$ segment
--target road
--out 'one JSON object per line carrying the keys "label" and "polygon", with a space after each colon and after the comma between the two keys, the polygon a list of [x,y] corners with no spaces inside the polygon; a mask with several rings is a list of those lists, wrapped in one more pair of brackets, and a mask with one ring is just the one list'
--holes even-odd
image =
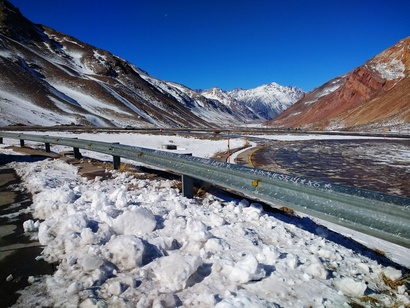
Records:
{"label": "road", "polygon": [[8,162],[17,161],[28,161],[30,162],[51,157],[63,159],[66,161],[79,167],[79,173],[84,176],[90,179],[98,176],[103,178],[110,176],[110,173],[106,173],[104,166],[92,163],[88,161],[80,161],[67,156],[44,152],[39,150],[23,147],[13,147],[14,151],[19,152],[26,155],[0,155],[0,307],[9,307],[17,300],[18,296],[17,291],[29,285],[28,276],[38,276],[46,274],[52,274],[55,269],[53,265],[41,260],[37,260],[37,257],[41,255],[43,248],[38,241],[32,240],[28,234],[23,231],[23,223],[32,218],[31,214],[24,210],[32,204],[31,195],[26,193],[20,185],[21,181],[14,170],[5,166]]}
{"label": "road", "polygon": [[0,279],[0,307],[8,307],[14,303],[19,295],[15,292],[29,285],[28,277],[41,275],[49,273],[51,274],[54,270],[53,266],[41,260],[36,260],[36,257],[40,255],[43,249],[37,241],[31,240],[29,236],[23,232],[23,222],[33,217],[24,210],[31,205],[31,196],[19,188],[20,180],[13,169],[3,167],[0,160]]}

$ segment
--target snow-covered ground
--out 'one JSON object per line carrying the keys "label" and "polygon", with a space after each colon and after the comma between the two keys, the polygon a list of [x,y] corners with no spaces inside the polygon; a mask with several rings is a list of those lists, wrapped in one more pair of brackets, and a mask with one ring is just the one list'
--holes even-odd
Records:
{"label": "snow-covered ground", "polygon": [[[383,307],[410,305],[409,292],[404,282],[394,289],[387,283],[408,277],[408,272],[351,239],[333,232],[307,217],[300,218],[264,212],[260,205],[248,200],[229,200],[208,194],[202,198],[189,199],[182,197],[172,181],[139,179],[128,173],[113,172],[112,180],[88,180],[79,176],[75,167],[57,159],[35,162],[14,162],[7,165],[16,169],[22,179],[24,187],[33,194],[32,212],[34,219],[23,223],[27,233],[37,238],[44,247],[42,259],[59,264],[54,275],[30,278],[31,285],[23,291],[17,307],[178,307],[348,307],[356,302],[371,307],[376,303]],[[155,148],[171,141],[197,156],[208,157],[227,147],[226,141],[200,140],[174,136],[150,136],[131,134],[75,134],[78,138],[120,142],[126,144]],[[394,255],[395,261],[410,267],[410,250],[360,235],[370,248],[383,249],[387,257]],[[5,147],[16,142],[6,138],[0,148],[0,154],[16,154]],[[243,139],[231,140],[231,147],[243,146]],[[58,152],[60,148],[52,145],[52,150]],[[94,153],[90,152],[85,155],[99,157]],[[351,233],[354,239],[359,234]]]}

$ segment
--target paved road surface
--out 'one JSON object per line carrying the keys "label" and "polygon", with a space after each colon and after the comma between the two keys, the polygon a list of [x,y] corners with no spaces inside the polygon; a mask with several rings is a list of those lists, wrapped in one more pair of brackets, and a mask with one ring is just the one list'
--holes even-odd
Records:
{"label": "paved road surface", "polygon": [[101,165],[92,164],[87,161],[80,161],[73,158],[52,153],[47,153],[33,149],[17,147],[13,149],[27,155],[4,155],[0,154],[0,307],[9,307],[17,300],[18,296],[17,291],[29,285],[28,280],[29,276],[38,276],[53,273],[55,269],[52,265],[36,258],[41,255],[43,249],[38,241],[31,240],[29,235],[25,234],[23,228],[23,224],[26,220],[33,219],[31,215],[23,210],[27,208],[32,204],[31,195],[22,190],[20,178],[17,175],[14,170],[5,166],[8,162],[15,161],[34,161],[49,158],[59,158],[78,166],[81,175],[90,178],[97,176],[106,177],[110,175]]}

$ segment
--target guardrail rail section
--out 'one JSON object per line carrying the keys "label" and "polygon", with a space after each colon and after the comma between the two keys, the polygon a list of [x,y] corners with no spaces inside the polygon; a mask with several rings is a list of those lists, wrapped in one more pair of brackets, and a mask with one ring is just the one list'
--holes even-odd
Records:
{"label": "guardrail rail section", "polygon": [[16,133],[0,132],[0,143],[6,138],[18,139],[23,147],[25,140],[44,143],[46,151],[50,152],[50,143],[72,147],[76,158],[82,157],[78,149],[83,149],[112,155],[115,170],[120,166],[120,158],[124,158],[182,175],[183,196],[193,198],[193,178],[208,182],[223,188],[235,191],[243,195],[269,204],[274,207],[285,206],[308,215],[334,223],[410,248],[410,198],[390,195],[377,192],[341,185],[333,184],[295,176],[253,168],[219,162],[207,159],[150,149],[124,145],[117,143],[109,143],[73,138],[68,138]]}

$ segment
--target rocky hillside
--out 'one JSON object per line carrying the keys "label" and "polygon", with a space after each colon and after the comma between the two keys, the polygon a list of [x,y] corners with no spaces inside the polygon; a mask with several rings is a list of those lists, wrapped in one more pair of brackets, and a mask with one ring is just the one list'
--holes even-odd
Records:
{"label": "rocky hillside", "polygon": [[110,53],[80,41],[73,37],[54,30],[46,26],[34,24],[27,19],[11,4],[5,0],[0,0],[0,126],[20,123],[26,125],[62,125],[73,124],[77,125],[151,127],[209,127],[236,124],[254,120],[267,121],[269,110],[256,110],[249,113],[244,113],[216,99],[209,99],[199,93],[179,84],[156,79],[132,64]]}
{"label": "rocky hillside", "polygon": [[298,128],[328,130],[342,129],[379,131],[388,129],[397,130],[410,130],[410,37],[407,37],[368,61],[363,65],[344,75],[330,81],[306,95],[295,104],[269,123],[271,126],[283,128]]}

